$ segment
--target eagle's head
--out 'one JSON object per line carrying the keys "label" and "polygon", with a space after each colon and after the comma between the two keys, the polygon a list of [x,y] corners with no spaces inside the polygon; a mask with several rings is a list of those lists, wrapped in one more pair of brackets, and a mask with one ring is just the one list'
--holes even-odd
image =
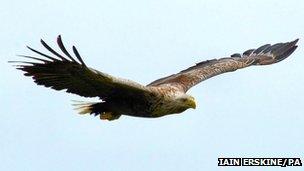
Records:
{"label": "eagle's head", "polygon": [[184,94],[182,95],[177,97],[175,101],[177,103],[178,103],[179,106],[186,108],[186,109],[191,108],[195,109],[196,107],[196,103],[194,97],[191,96],[186,94]]}

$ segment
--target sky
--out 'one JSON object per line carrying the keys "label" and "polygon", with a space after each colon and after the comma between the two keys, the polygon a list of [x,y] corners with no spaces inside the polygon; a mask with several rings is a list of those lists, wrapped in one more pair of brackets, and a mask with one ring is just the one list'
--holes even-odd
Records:
{"label": "sky", "polygon": [[[133,0],[98,0],[92,1],[68,0],[64,1],[54,0],[34,0],[22,1],[12,0],[1,2],[0,11],[1,24],[0,31],[0,105],[0,170],[16,171],[21,170],[114,170],[239,170],[254,170],[259,169],[276,170],[280,167],[258,168],[254,167],[230,168],[217,167],[217,157],[301,157],[304,161],[304,114],[303,110],[304,92],[304,43],[303,1],[299,0],[278,1],[274,0],[230,1],[198,0],[155,0],[151,1]],[[156,79],[179,71],[203,60],[223,57],[268,43],[285,42],[300,38],[298,49],[288,59],[271,66],[252,67],[221,75],[207,80],[191,89],[188,93],[196,98],[197,106],[195,110],[190,109],[181,114],[167,116],[155,119],[137,118],[126,116],[112,122],[102,121],[97,117],[78,115],[71,105],[72,100],[97,100],[82,98],[76,95],[51,90],[34,84],[31,78],[23,76],[21,71],[16,70],[6,61],[19,59],[16,54],[32,55],[30,51],[26,49],[26,45],[46,52],[39,43],[40,37],[57,49],[55,39],[60,33],[68,50],[72,45],[76,45],[86,64],[100,71],[146,84]],[[302,170],[302,167],[288,167],[283,170]]]}

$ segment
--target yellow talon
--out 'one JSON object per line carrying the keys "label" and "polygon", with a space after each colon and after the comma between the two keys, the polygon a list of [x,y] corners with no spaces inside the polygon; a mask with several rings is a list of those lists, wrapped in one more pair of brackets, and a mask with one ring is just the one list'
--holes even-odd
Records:
{"label": "yellow talon", "polygon": [[100,115],[100,119],[103,120],[109,120],[109,121],[113,120],[118,119],[121,115],[113,113],[114,112],[105,112],[101,114]]}

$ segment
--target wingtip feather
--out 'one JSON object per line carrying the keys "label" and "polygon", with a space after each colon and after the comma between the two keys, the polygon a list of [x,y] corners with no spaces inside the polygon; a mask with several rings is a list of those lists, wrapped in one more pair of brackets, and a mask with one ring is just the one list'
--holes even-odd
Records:
{"label": "wingtip feather", "polygon": [[294,43],[295,45],[299,40],[299,38],[297,38],[293,41]]}
{"label": "wingtip feather", "polygon": [[82,59],[78,51],[74,45],[72,48],[75,55],[82,65],[86,67],[86,65]]}

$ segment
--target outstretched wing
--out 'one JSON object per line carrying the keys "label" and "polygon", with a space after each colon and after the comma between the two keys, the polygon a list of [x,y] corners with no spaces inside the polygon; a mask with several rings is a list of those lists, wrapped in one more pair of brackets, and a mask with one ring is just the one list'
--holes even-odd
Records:
{"label": "outstretched wing", "polygon": [[174,86],[179,88],[185,92],[195,85],[207,79],[220,74],[233,71],[253,65],[267,65],[279,62],[285,59],[294,52],[297,47],[296,43],[298,42],[298,39],[294,40],[295,41],[284,43],[278,43],[273,45],[267,44],[260,47],[256,49],[252,49],[245,51],[242,55],[238,54],[234,54],[229,57],[218,59],[209,60],[198,63],[194,66],[175,74],[157,80],[149,84],[148,86],[158,86],[165,85]]}
{"label": "outstretched wing", "polygon": [[49,51],[54,55],[54,57],[47,55],[29,47],[27,48],[36,53],[46,58],[44,59],[31,56],[20,55],[20,56],[31,59],[35,60],[37,62],[19,61],[9,61],[12,62],[21,62],[21,65],[17,65],[17,69],[24,71],[26,73],[23,75],[32,77],[37,84],[57,90],[62,90],[66,89],[67,92],[77,94],[81,96],[88,97],[98,97],[105,99],[114,95],[126,96],[141,93],[147,93],[148,89],[144,86],[132,81],[124,79],[120,79],[87,67],[83,61],[74,45],[73,48],[73,52],[77,59],[73,58],[66,49],[63,45],[60,34],[57,39],[57,43],[64,55],[60,54],[47,45],[42,39],[41,41],[42,45]]}

